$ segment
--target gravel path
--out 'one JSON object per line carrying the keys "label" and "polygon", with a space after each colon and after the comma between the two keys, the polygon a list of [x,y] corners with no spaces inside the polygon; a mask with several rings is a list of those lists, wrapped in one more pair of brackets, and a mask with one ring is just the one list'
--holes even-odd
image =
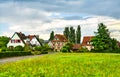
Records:
{"label": "gravel path", "polygon": [[32,55],[30,56],[25,56],[13,57],[6,58],[0,59],[0,64],[6,63],[9,62],[15,62],[16,61],[25,59],[32,58],[39,56],[44,56],[42,55]]}

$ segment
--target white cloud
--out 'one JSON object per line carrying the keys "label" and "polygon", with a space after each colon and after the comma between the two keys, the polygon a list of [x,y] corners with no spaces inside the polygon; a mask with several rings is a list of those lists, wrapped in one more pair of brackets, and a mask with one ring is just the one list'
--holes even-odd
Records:
{"label": "white cloud", "polygon": [[[98,23],[102,22],[105,23],[110,31],[116,31],[120,30],[119,24],[120,26],[120,20],[115,19],[110,17],[102,16],[94,16],[94,15],[90,17],[83,20],[65,20],[61,13],[57,12],[50,12],[44,11],[46,10],[32,8],[28,7],[24,7],[20,6],[16,3],[6,3],[8,4],[4,4],[0,5],[0,10],[3,12],[0,12],[0,22],[4,23],[3,22],[8,24],[9,26],[9,30],[3,33],[3,35],[12,36],[13,33],[16,32],[24,32],[28,34],[35,34],[40,35],[40,38],[47,39],[49,38],[49,35],[52,30],[54,30],[56,34],[57,33],[62,33],[65,26],[74,26],[76,29],[77,25],[81,25],[82,34],[83,36],[88,35],[94,35],[94,31],[96,31]],[[115,35],[120,33],[119,32],[115,33],[113,33],[112,36],[117,36]],[[54,18],[54,17],[58,17],[59,18]],[[76,4],[76,3],[77,2],[73,3]],[[62,18],[64,19],[61,19]]]}
{"label": "white cloud", "polygon": [[[16,25],[16,23],[9,27],[9,29],[13,32],[19,31],[26,32],[28,34],[36,34],[40,35],[40,38],[47,39],[49,39],[50,32],[53,30],[56,32],[54,33],[62,33],[64,28],[64,27],[69,26],[74,26],[76,29],[77,25],[81,25],[82,34],[83,36],[88,35],[86,36],[93,35],[94,35],[94,31],[96,31],[98,23],[101,22],[105,23],[110,30],[120,30],[120,29],[119,25],[113,25],[117,22],[119,22],[118,20],[107,17],[103,17],[96,16],[83,20],[68,20],[58,19],[54,19],[54,20],[50,22],[46,22],[42,23],[44,22],[35,21],[29,22],[27,23],[23,21],[23,23],[17,23]],[[6,33],[8,35],[12,33]],[[107,20],[109,21],[106,21]]]}

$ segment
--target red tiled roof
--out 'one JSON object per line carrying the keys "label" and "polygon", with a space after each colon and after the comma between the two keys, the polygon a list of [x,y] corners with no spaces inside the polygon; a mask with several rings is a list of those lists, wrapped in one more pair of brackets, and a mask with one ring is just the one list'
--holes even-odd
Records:
{"label": "red tiled roof", "polygon": [[65,36],[60,34],[57,34],[53,37],[58,39],[60,40],[55,40],[55,39],[51,41],[55,42],[59,42],[57,41],[62,42],[67,42],[68,41],[66,37]]}
{"label": "red tiled roof", "polygon": [[91,42],[91,39],[95,37],[93,36],[87,36],[83,37],[82,45],[92,46],[90,45],[92,44],[88,44],[86,43]]}
{"label": "red tiled roof", "polygon": [[80,44],[73,44],[73,47],[71,48],[75,49],[79,49],[83,46]]}
{"label": "red tiled roof", "polygon": [[28,38],[31,40],[36,36],[34,35],[28,35]]}

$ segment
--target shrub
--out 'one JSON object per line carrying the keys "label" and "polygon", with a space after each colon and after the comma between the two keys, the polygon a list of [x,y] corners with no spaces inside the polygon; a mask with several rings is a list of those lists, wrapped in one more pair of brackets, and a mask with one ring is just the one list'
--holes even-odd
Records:
{"label": "shrub", "polygon": [[43,54],[47,54],[48,52],[52,50],[47,44],[43,46],[37,46],[33,49],[36,51],[40,51],[42,55]]}
{"label": "shrub", "polygon": [[30,52],[1,52],[0,54],[0,58],[10,57],[17,56],[21,56],[32,55],[32,53]]}
{"label": "shrub", "polygon": [[43,47],[42,45],[42,51],[51,51],[52,50],[46,43]]}
{"label": "shrub", "polygon": [[42,49],[42,47],[40,46],[35,46],[34,49],[36,51],[41,51]]}
{"label": "shrub", "polygon": [[31,53],[34,55],[40,55],[42,53],[39,51],[32,51]]}
{"label": "shrub", "polygon": [[29,44],[25,44],[24,51],[32,51],[32,49],[30,45]]}
{"label": "shrub", "polygon": [[1,50],[3,52],[7,51],[7,48],[6,47],[2,47]]}
{"label": "shrub", "polygon": [[68,52],[67,48],[63,47],[61,50],[61,52],[65,52],[63,53]]}
{"label": "shrub", "polygon": [[116,49],[109,51],[112,53],[120,53],[120,48],[118,48]]}
{"label": "shrub", "polygon": [[19,45],[20,46],[16,46],[14,49],[14,51],[23,51],[25,49],[23,47]]}
{"label": "shrub", "polygon": [[81,47],[83,48],[79,49],[79,52],[88,52],[90,51],[86,48]]}
{"label": "shrub", "polygon": [[71,52],[72,50],[73,44],[71,43],[67,43],[62,47],[61,52]]}

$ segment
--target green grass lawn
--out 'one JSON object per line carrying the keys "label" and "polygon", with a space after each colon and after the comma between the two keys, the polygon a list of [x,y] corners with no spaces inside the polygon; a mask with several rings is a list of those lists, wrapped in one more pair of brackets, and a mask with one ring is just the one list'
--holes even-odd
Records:
{"label": "green grass lawn", "polygon": [[120,54],[106,53],[58,53],[56,54],[49,54],[44,56],[38,57],[32,59],[28,59],[16,62],[3,64],[0,65],[0,77],[120,77]]}

